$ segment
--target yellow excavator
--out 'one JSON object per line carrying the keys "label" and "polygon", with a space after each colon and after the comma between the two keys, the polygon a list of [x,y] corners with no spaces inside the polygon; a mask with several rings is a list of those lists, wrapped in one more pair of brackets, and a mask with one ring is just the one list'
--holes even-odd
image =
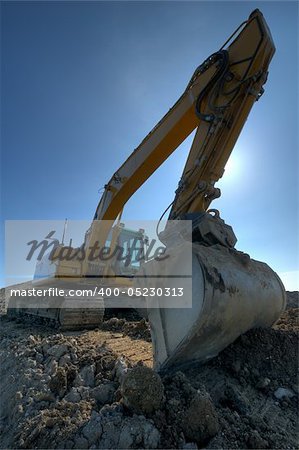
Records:
{"label": "yellow excavator", "polygon": [[[116,274],[112,262],[105,265],[85,259],[81,261],[52,261],[53,280],[75,278],[88,287],[98,279],[115,286],[133,286],[145,301],[152,334],[155,369],[160,370],[197,360],[203,361],[214,356],[241,334],[254,327],[271,326],[279,317],[285,306],[285,290],[278,276],[266,264],[252,260],[250,256],[235,249],[236,239],[232,228],[221,219],[218,211],[210,208],[210,203],[221,195],[216,183],[223,175],[226,164],[253,105],[261,97],[275,47],[267,24],[260,10],[255,10],[237,29],[219,50],[206,59],[195,71],[183,94],[106,184],[92,223],[85,237],[84,249],[90,248],[96,244],[101,248],[107,246],[112,249],[126,231],[120,225],[120,216],[127,201],[136,191],[195,129],[195,134],[188,158],[171,206],[166,227],[160,238],[166,244],[167,256],[162,262],[154,259],[143,262],[136,276],[133,266]],[[102,306],[88,309],[88,303],[75,313],[69,308],[70,319],[62,319],[68,309],[64,303],[63,314],[51,303],[37,314],[47,318],[52,310],[52,319],[68,326],[77,321],[77,327],[99,324],[102,319]],[[165,288],[161,280],[170,285],[166,289],[180,289],[180,273],[191,285],[191,304],[187,305],[177,297],[175,307],[171,299],[158,288]],[[34,314],[34,305],[27,305],[14,299],[9,308],[17,313]],[[177,231],[173,223],[191,223],[191,233],[184,234],[182,227]],[[142,296],[149,285],[155,294],[149,300]],[[146,240],[141,230],[136,235],[141,248]],[[186,270],[191,267],[191,274]]]}

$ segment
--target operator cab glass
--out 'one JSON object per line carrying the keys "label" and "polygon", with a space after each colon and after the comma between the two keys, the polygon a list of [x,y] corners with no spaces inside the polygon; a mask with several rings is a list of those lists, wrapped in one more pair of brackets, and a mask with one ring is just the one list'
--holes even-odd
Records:
{"label": "operator cab glass", "polygon": [[117,273],[122,275],[131,276],[139,270],[141,264],[145,257],[145,252],[144,248],[146,239],[143,229],[138,231],[122,228],[118,236],[117,240],[117,244],[118,248],[117,255],[115,262],[115,268]]}

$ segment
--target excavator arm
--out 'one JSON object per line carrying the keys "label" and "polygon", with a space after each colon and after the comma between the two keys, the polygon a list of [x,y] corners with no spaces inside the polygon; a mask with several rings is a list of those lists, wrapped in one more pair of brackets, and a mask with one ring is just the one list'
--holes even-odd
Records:
{"label": "excavator arm", "polygon": [[114,174],[105,187],[104,193],[97,207],[87,246],[98,240],[100,246],[104,245],[112,224],[122,210],[127,201],[137,190],[196,128],[196,133],[183,174],[178,187],[169,217],[171,219],[183,218],[186,213],[205,211],[213,199],[219,196],[220,192],[214,185],[224,173],[224,168],[253,104],[263,93],[262,87],[267,78],[268,67],[275,50],[271,34],[260,10],[255,10],[250,16],[236,31],[220,50],[212,55],[196,69],[185,91],[175,104],[146,137],[119,169]]}

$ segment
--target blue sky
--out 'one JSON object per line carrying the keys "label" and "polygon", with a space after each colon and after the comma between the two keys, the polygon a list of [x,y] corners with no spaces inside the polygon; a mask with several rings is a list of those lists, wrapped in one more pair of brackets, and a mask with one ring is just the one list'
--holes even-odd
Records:
{"label": "blue sky", "polygon": [[[99,190],[157,122],[168,110],[182,93],[194,70],[207,56],[218,49],[235,28],[257,7],[262,11],[270,27],[277,49],[271,66],[265,94],[254,107],[235,148],[226,173],[221,181],[222,197],[213,203],[227,223],[232,225],[238,238],[238,248],[267,263],[282,276],[287,288],[294,289],[299,267],[298,258],[298,2],[172,2],[2,2],[1,123],[2,154],[1,169],[2,220],[91,219],[100,196]],[[189,138],[136,194],[128,203],[125,212],[125,219],[157,219],[172,200],[191,142]]]}

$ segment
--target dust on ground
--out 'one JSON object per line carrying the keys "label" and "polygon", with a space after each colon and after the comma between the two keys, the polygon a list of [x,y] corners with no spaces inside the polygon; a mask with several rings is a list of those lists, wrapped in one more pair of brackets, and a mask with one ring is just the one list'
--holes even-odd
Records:
{"label": "dust on ground", "polygon": [[193,366],[161,377],[152,371],[152,353],[148,323],[132,311],[115,317],[107,316],[102,328],[91,331],[57,333],[48,329],[1,317],[1,409],[0,418],[1,448],[87,448],[180,448],[185,449],[208,448],[275,448],[298,449],[297,421],[298,403],[298,292],[288,293],[288,308],[273,328],[252,330],[242,336],[207,364]]}

